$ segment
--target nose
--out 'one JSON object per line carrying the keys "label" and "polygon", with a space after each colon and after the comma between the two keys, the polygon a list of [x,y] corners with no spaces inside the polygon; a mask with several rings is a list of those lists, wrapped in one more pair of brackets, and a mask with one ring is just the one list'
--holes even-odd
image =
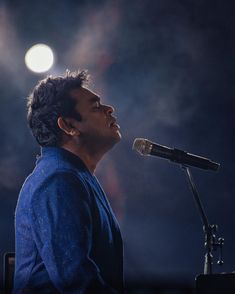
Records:
{"label": "nose", "polygon": [[109,105],[105,105],[105,112],[110,115],[115,111],[114,107]]}

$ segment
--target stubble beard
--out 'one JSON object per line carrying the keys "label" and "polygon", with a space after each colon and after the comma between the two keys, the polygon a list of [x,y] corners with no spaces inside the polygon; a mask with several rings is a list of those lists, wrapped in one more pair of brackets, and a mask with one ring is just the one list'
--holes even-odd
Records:
{"label": "stubble beard", "polygon": [[121,139],[121,135],[119,131],[118,130],[119,134],[116,136],[109,136],[111,137],[103,136],[96,136],[96,134],[95,134],[91,136],[81,136],[80,141],[80,142],[83,147],[83,149],[87,150],[89,153],[94,155],[97,154],[104,154],[106,153],[116,145]]}

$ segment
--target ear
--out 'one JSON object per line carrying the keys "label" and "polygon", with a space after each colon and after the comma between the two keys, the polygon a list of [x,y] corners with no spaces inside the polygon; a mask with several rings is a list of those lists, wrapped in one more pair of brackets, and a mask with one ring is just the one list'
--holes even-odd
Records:
{"label": "ear", "polygon": [[73,120],[72,118],[67,118],[59,117],[57,121],[57,123],[60,129],[66,134],[72,136],[79,135],[80,132],[76,129],[74,125]]}

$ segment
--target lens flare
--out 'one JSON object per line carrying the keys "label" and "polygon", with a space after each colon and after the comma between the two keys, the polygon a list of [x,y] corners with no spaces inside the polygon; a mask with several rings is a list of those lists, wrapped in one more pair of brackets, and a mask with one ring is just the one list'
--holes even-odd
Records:
{"label": "lens flare", "polygon": [[52,66],[54,62],[54,57],[52,49],[48,46],[44,44],[37,44],[33,46],[26,52],[25,59],[25,63],[29,70],[34,71],[32,72],[40,73],[48,71]]}

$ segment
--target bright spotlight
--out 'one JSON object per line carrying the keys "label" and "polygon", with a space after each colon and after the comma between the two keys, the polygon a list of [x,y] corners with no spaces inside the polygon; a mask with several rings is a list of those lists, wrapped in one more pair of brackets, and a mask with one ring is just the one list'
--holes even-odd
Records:
{"label": "bright spotlight", "polygon": [[25,59],[25,63],[28,68],[29,69],[34,72],[39,73],[45,72],[49,70],[53,64],[54,60],[53,52],[52,51],[50,47],[44,44],[37,44],[33,46],[26,52]]}

